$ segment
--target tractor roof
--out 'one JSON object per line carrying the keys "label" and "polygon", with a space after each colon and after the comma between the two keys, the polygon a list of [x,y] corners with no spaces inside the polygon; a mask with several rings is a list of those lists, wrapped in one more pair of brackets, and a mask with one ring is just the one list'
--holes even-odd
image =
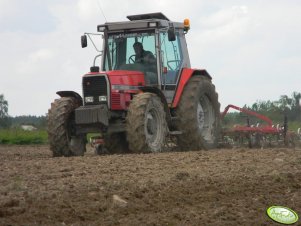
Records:
{"label": "tractor roof", "polygon": [[157,19],[170,21],[163,13],[159,12],[157,13],[142,14],[136,15],[131,15],[126,17],[131,21],[140,20],[153,19]]}
{"label": "tractor roof", "polygon": [[176,28],[182,28],[183,30],[184,26],[183,23],[175,22],[171,22],[164,14],[159,12],[160,13],[151,13],[147,14],[131,15],[126,17],[130,20],[129,21],[117,22],[106,22],[105,24],[99,25],[97,27],[97,31],[103,31],[105,28],[109,31],[115,31],[142,29],[166,28],[172,26]]}

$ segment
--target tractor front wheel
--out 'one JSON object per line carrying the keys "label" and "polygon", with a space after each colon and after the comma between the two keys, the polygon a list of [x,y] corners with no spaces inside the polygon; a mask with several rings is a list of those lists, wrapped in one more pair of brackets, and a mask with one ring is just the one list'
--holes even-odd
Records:
{"label": "tractor front wheel", "polygon": [[159,152],[163,150],[165,143],[167,133],[167,129],[166,114],[164,110],[163,104],[158,96],[152,93],[142,93],[136,95],[133,99],[129,107],[126,120],[126,124],[127,138],[129,145],[129,149],[134,152],[144,153],[151,152]]}
{"label": "tractor front wheel", "polygon": [[85,134],[79,135],[75,135],[75,119],[74,110],[81,105],[80,104],[79,101],[74,98],[70,97],[63,97],[56,100],[51,104],[51,107],[48,112],[48,126],[47,128],[49,144],[54,157],[65,156],[65,157],[74,156],[79,156],[84,155],[86,148],[86,139]]}

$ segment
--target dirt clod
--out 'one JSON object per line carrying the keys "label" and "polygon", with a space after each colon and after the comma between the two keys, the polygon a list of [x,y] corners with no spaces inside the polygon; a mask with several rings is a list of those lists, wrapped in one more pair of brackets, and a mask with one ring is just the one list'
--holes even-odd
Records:
{"label": "dirt clod", "polygon": [[113,202],[114,206],[121,207],[126,207],[128,202],[123,199],[117,195],[113,195]]}

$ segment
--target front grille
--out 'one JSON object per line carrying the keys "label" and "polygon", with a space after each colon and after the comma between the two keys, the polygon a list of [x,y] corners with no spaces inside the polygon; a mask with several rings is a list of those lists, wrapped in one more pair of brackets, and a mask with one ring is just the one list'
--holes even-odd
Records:
{"label": "front grille", "polygon": [[112,105],[118,105],[119,107],[120,103],[120,94],[116,93],[112,93]]}
{"label": "front grille", "polygon": [[103,76],[93,76],[83,77],[83,83],[82,81],[83,91],[83,96],[86,97],[92,97],[94,98],[94,102],[85,103],[85,105],[93,105],[100,104],[99,100],[99,96],[107,96],[107,84],[105,76],[101,75]]}

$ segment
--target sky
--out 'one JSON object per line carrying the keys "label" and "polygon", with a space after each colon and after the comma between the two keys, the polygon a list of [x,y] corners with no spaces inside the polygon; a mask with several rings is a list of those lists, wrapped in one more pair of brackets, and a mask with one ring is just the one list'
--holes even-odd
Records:
{"label": "sky", "polygon": [[[60,0],[0,0],[0,93],[4,95],[9,104],[9,115],[13,116],[22,115],[45,115],[50,107],[51,102],[58,97],[55,91],[62,90],[73,90],[81,94],[81,76],[88,72],[96,53],[92,46],[82,49],[80,45],[80,36],[85,32],[96,32],[97,25],[105,22],[124,21],[128,15],[156,12],[163,12],[170,20],[181,22],[186,18],[190,18],[191,28],[186,36],[192,68],[205,68],[213,78],[213,82],[217,90],[222,109],[229,104],[241,106],[245,104],[250,105],[258,100],[278,100],[281,94],[291,95],[293,91],[301,92],[301,2],[297,0],[254,0],[250,1],[238,0],[154,0],[148,1],[138,0]],[[101,13],[102,8],[105,18]]]}

